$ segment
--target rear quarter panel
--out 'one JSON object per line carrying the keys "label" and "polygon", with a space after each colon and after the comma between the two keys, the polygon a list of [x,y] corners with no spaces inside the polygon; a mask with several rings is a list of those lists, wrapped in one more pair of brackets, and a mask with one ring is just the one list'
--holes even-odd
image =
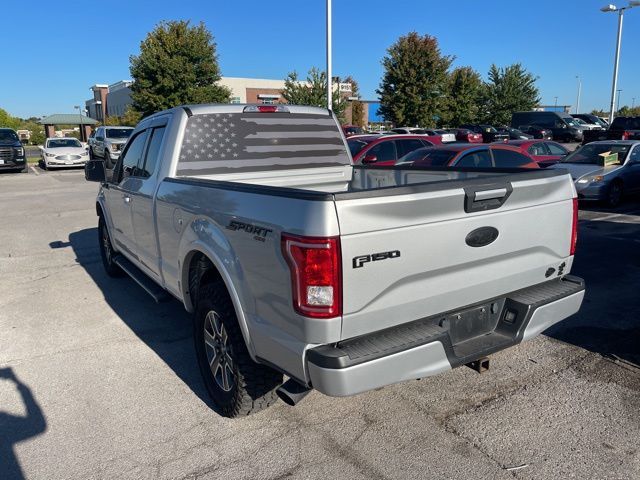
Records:
{"label": "rear quarter panel", "polygon": [[[230,292],[236,295],[236,309],[251,353],[274,364],[287,367],[288,371],[299,378],[304,378],[303,352],[306,344],[337,342],[340,337],[340,318],[329,320],[316,320],[297,316],[292,307],[289,267],[281,254],[281,232],[312,236],[331,236],[339,234],[334,204],[330,201],[313,201],[213,187],[186,179],[182,180],[166,179],[160,184],[156,201],[159,243],[161,251],[163,274],[168,287],[184,299],[188,309],[192,309],[188,287],[189,260],[196,251],[205,254],[221,272]],[[237,228],[238,223],[266,229],[264,238]]]}

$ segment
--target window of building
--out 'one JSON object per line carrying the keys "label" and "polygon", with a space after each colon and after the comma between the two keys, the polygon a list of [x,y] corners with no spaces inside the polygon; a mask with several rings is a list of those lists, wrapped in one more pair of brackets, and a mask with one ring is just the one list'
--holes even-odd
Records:
{"label": "window of building", "polygon": [[264,98],[260,99],[261,103],[264,104],[268,105],[277,104],[277,99],[275,98]]}
{"label": "window of building", "polygon": [[233,104],[240,104],[241,102],[241,101],[240,97],[236,96],[234,97],[232,97],[230,103]]}

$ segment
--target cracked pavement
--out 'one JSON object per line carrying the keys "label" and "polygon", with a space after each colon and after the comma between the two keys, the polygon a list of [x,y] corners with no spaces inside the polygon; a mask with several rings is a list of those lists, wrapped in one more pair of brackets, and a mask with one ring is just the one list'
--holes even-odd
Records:
{"label": "cracked pavement", "polygon": [[581,312],[533,341],[491,356],[491,369],[482,376],[464,367],[439,376],[401,384],[349,398],[329,398],[314,391],[294,409],[281,403],[252,417],[234,420],[219,417],[211,408],[196,365],[192,344],[190,317],[177,301],[157,305],[132,280],[107,278],[99,259],[94,201],[97,185],[84,182],[82,171],[62,172],[0,176],[0,396],[0,478],[165,479],[275,479],[296,478],[403,479],[441,478],[472,479],[640,478],[640,322],[638,318],[640,274],[640,203],[632,200],[613,212],[587,206],[581,213],[579,245],[573,272],[587,279],[587,296]]}

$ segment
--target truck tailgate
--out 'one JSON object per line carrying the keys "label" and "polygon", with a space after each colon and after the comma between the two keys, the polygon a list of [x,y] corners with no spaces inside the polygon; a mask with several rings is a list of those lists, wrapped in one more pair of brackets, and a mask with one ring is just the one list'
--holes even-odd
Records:
{"label": "truck tailgate", "polygon": [[[409,193],[394,194],[393,189],[376,191],[368,198],[364,192],[354,198],[348,194],[335,196],[341,235],[343,278],[343,314],[342,339],[349,338],[502,296],[507,293],[555,278],[570,271],[574,187],[567,174],[547,177],[521,175],[498,177],[455,182],[448,188],[442,182],[421,188],[413,187]],[[488,202],[490,209],[483,210]]]}

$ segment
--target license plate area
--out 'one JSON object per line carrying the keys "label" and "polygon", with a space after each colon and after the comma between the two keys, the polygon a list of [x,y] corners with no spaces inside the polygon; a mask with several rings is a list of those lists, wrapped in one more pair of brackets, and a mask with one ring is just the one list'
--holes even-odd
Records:
{"label": "license plate area", "polygon": [[463,342],[470,339],[491,333],[494,331],[499,321],[503,306],[505,300],[497,300],[492,302],[477,306],[449,315],[441,320],[441,326],[448,329],[450,338],[453,345]]}

